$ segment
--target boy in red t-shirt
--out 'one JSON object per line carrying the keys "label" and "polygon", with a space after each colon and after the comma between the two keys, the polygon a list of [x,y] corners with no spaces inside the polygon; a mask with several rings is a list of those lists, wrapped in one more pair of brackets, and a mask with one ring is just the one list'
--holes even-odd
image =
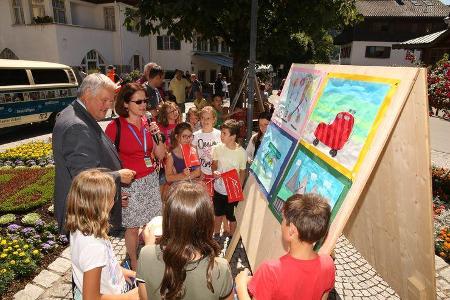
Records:
{"label": "boy in red t-shirt", "polygon": [[267,261],[261,264],[253,277],[249,277],[247,268],[236,277],[236,288],[239,300],[254,299],[258,300],[281,299],[286,300],[317,299],[327,299],[328,294],[334,285],[335,275],[335,269],[333,259],[328,255],[319,255],[313,250],[314,244],[326,235],[330,218],[331,210],[327,200],[316,194],[310,194],[300,195],[296,194],[287,199],[283,209],[283,217],[281,227],[283,242],[288,245],[288,253],[276,260]]}

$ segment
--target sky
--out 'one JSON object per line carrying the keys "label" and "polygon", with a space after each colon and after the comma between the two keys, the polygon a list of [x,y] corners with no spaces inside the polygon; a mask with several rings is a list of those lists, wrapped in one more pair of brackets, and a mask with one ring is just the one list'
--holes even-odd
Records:
{"label": "sky", "polygon": [[450,0],[442,0],[440,1],[446,4],[450,4]]}

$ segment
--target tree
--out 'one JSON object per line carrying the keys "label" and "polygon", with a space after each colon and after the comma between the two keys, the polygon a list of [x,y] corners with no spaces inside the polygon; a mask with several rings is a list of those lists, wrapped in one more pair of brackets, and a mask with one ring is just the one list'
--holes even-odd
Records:
{"label": "tree", "polygon": [[[327,62],[328,56],[331,50],[332,38],[327,32],[331,29],[338,30],[355,22],[358,18],[355,6],[355,0],[260,0],[258,13],[257,52],[257,59],[259,63],[283,64],[288,66],[293,62]],[[250,16],[251,0],[221,0],[217,1],[205,0],[169,0],[165,1],[151,0],[140,0],[136,9],[127,9],[127,17],[125,21],[127,25],[133,24],[141,35],[146,35],[159,33],[161,29],[167,29],[167,33],[183,40],[192,41],[198,34],[207,39],[221,37],[231,48],[233,63],[233,70],[232,87],[237,88],[242,78],[249,56],[250,26]]]}

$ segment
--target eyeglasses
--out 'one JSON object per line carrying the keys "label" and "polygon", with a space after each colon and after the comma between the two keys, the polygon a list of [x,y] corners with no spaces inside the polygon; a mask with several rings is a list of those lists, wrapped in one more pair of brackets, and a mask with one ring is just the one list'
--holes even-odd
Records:
{"label": "eyeglasses", "polygon": [[143,104],[141,103],[145,103],[147,104],[149,99],[147,97],[146,99],[134,100],[135,101],[131,100],[129,101],[132,102],[138,105]]}

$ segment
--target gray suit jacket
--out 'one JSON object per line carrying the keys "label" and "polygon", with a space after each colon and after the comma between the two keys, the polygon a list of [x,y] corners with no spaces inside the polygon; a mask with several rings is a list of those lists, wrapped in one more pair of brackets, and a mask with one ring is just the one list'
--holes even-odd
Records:
{"label": "gray suit jacket", "polygon": [[75,101],[65,108],[57,118],[52,137],[52,143],[55,166],[55,180],[54,209],[56,218],[61,232],[64,232],[64,228],[66,209],[66,198],[73,178],[82,171],[91,168],[108,168],[116,183],[116,194],[115,203],[110,214],[110,222],[113,226],[113,229],[119,229],[121,225],[121,218],[120,176],[116,171],[121,169],[121,163],[115,147],[111,142],[97,122],[79,102]]}

